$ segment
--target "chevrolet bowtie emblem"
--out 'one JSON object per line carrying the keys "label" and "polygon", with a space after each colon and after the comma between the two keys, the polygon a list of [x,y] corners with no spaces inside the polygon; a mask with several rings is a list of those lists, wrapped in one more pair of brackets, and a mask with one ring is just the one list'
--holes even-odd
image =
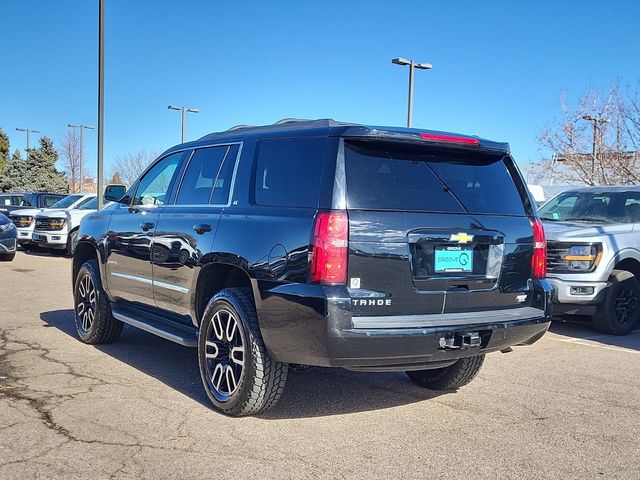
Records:
{"label": "chevrolet bowtie emblem", "polygon": [[461,233],[451,235],[450,240],[452,242],[456,242],[460,244],[464,244],[468,243],[472,241],[474,237],[474,235],[470,235],[466,233],[462,232],[459,232]]}

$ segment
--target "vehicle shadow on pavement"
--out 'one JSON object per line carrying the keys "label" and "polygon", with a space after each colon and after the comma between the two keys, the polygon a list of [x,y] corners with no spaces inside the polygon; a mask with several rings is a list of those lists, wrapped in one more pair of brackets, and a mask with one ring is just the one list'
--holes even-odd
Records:
{"label": "vehicle shadow on pavement", "polygon": [[[261,415],[260,418],[273,420],[337,415],[396,407],[435,398],[445,393],[432,391],[416,386],[402,373],[373,373],[353,372],[336,368],[313,368],[298,372],[290,370],[284,393],[279,403],[273,410]],[[125,325],[121,339],[113,344],[95,346],[102,352],[164,383],[205,406],[209,407],[210,403],[202,387],[198,366],[196,349],[183,347],[138,329]],[[77,339],[72,309],[41,312],[40,317],[47,327],[54,327]]]}
{"label": "vehicle shadow on pavement", "polygon": [[640,328],[637,328],[629,334],[624,336],[609,335],[599,332],[592,326],[588,317],[578,317],[569,321],[564,318],[558,319],[554,318],[549,331],[555,334],[567,337],[567,341],[574,339],[577,341],[585,341],[589,343],[600,344],[636,350],[640,351]]}

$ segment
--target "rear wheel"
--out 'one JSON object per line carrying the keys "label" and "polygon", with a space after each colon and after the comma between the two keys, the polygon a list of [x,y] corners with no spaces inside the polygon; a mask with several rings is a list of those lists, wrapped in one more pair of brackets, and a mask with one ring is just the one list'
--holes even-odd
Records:
{"label": "rear wheel", "polygon": [[223,290],[214,296],[206,307],[199,330],[198,349],[199,364],[202,381],[209,399],[218,410],[231,416],[243,416],[257,414],[269,409],[276,405],[284,389],[288,370],[287,364],[275,361],[267,350],[262,339],[250,290],[237,288]]}
{"label": "rear wheel", "polygon": [[593,323],[596,329],[604,333],[616,335],[625,335],[631,332],[640,322],[640,283],[636,277],[630,272],[621,270],[614,270],[609,279],[609,285],[605,292],[605,297],[603,302],[599,307],[593,319]]}
{"label": "rear wheel", "polygon": [[82,265],[77,276],[74,289],[75,318],[76,330],[82,341],[89,344],[102,344],[111,343],[118,339],[123,327],[123,323],[113,317],[109,301],[102,287],[99,271],[95,261],[91,259]]}
{"label": "rear wheel", "polygon": [[418,385],[422,387],[437,390],[450,390],[459,388],[471,382],[480,370],[484,361],[484,355],[480,355],[459,359],[453,364],[449,366],[441,368],[427,370],[411,371],[406,372],[410,379]]}

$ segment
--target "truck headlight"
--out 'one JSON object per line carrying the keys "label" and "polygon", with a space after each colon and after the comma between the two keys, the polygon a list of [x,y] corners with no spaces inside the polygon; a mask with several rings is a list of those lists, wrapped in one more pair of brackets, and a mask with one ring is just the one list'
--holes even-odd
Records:
{"label": "truck headlight", "polygon": [[567,253],[563,257],[569,271],[587,272],[593,270],[598,265],[601,255],[601,251],[600,244],[593,244],[589,245],[574,245],[570,246]]}

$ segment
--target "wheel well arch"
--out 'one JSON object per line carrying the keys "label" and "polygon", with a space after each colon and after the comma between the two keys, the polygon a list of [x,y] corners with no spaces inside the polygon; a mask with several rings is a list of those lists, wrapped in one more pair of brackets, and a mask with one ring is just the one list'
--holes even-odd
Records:
{"label": "wheel well arch", "polygon": [[89,242],[82,241],[77,244],[73,257],[72,264],[72,281],[74,285],[76,278],[81,266],[87,261],[94,259],[99,267],[98,258],[98,253],[95,246]]}
{"label": "wheel well arch", "polygon": [[255,298],[251,280],[247,272],[238,266],[224,263],[212,263],[203,266],[198,276],[196,287],[196,291],[193,299],[194,305],[195,320],[199,324],[200,319],[211,297],[220,291],[226,288],[249,288],[252,296],[255,302]]}
{"label": "wheel well arch", "polygon": [[616,270],[622,270],[627,271],[631,273],[640,281],[640,261],[634,258],[629,257],[622,260],[618,261],[615,265],[613,269]]}

